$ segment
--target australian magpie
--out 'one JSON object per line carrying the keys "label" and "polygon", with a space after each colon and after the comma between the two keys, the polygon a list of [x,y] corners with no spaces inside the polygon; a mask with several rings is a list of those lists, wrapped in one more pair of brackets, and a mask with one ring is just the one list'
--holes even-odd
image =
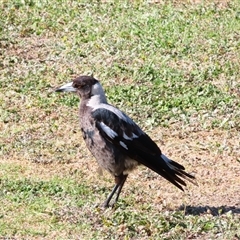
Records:
{"label": "australian magpie", "polygon": [[104,91],[98,80],[90,76],[81,76],[66,84],[55,90],[57,92],[76,92],[81,99],[79,114],[80,114],[80,125],[83,137],[89,150],[96,159],[100,167],[110,172],[115,177],[115,185],[112,191],[103,204],[103,207],[108,207],[111,200],[116,191],[116,197],[113,204],[117,202],[119,195],[130,171],[137,167],[139,164],[143,164],[166,179],[180,189],[183,190],[183,186],[186,186],[185,179],[195,184],[195,177],[185,171],[185,168],[180,164],[170,159],[163,154],[155,142],[130,118],[124,113],[112,105],[108,104]]}

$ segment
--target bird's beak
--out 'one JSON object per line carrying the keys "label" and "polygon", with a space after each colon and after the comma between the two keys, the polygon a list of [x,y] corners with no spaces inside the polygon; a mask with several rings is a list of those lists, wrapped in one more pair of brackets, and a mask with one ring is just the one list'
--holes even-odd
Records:
{"label": "bird's beak", "polygon": [[73,82],[69,82],[71,83],[68,83],[56,89],[55,92],[76,92],[76,89],[73,87],[72,86]]}

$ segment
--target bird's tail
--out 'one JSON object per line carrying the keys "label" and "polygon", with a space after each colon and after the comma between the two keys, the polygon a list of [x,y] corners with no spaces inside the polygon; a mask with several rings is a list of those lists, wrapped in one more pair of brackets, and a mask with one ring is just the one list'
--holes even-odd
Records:
{"label": "bird's tail", "polygon": [[197,183],[194,176],[186,172],[184,166],[168,158],[163,154],[161,154],[161,160],[165,162],[166,163],[164,169],[161,169],[164,171],[157,172],[162,176],[173,184],[177,187],[183,191],[184,191],[183,187],[181,186],[186,186],[186,184],[184,180],[186,180],[194,184],[195,185],[197,185]]}

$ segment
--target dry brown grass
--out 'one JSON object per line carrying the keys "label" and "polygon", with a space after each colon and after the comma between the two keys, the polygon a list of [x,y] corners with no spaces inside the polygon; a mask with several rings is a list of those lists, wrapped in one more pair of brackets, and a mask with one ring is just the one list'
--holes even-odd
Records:
{"label": "dry brown grass", "polygon": [[[165,154],[183,164],[187,170],[196,176],[199,187],[189,184],[187,190],[183,193],[149,170],[144,167],[140,167],[131,174],[124,188],[122,198],[134,189],[138,197],[136,201],[152,202],[154,204],[158,204],[163,203],[167,206],[175,209],[181,205],[183,201],[188,205],[197,207],[201,206],[214,207],[226,206],[227,208],[236,207],[240,212],[240,201],[239,197],[240,187],[240,167],[239,163],[240,155],[240,133],[233,130],[229,131],[217,130],[193,132],[189,131],[182,131],[172,127],[172,129],[162,129],[158,128],[151,132],[151,136],[155,139]],[[1,160],[1,164],[18,165],[22,168],[21,177],[49,180],[55,177],[65,177],[80,169],[84,173],[84,177],[89,181],[89,185],[99,185],[111,187],[113,184],[113,180],[110,175],[99,176],[97,163],[86,149],[80,133],[76,133],[67,143],[70,145],[77,141],[79,145],[77,154],[67,163],[57,163],[53,161],[49,164],[38,163],[30,161],[18,154],[14,154]],[[81,176],[77,181],[81,182]],[[159,135],[162,137],[160,142]]]}
{"label": "dry brown grass", "polygon": [[[0,193],[0,237],[47,239],[104,239],[132,239],[139,237],[145,239],[159,237],[159,230],[162,239],[239,239],[240,233],[236,230],[240,215],[240,168],[239,95],[239,17],[237,1],[170,1],[134,1],[130,2],[106,1],[103,5],[98,1],[84,3],[64,1],[41,2],[31,5],[32,1],[4,1],[2,9],[0,48],[0,106],[0,182],[1,186]],[[155,173],[142,166],[130,174],[117,206],[103,211],[95,206],[103,201],[115,183],[108,173],[98,174],[99,170],[96,162],[86,148],[79,130],[77,102],[73,96],[53,94],[54,88],[80,74],[92,73],[101,80],[111,102],[122,109],[127,106],[127,113],[136,120],[157,143],[165,154],[185,166],[187,171],[196,175],[199,187],[189,184],[185,192],[180,191]],[[147,99],[151,92],[154,97]]]}

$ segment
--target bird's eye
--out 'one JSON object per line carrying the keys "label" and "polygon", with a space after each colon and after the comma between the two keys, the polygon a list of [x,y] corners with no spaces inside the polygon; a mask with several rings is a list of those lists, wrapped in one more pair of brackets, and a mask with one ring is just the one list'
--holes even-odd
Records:
{"label": "bird's eye", "polygon": [[81,88],[81,85],[75,83],[75,84],[72,85],[74,88],[79,89]]}

